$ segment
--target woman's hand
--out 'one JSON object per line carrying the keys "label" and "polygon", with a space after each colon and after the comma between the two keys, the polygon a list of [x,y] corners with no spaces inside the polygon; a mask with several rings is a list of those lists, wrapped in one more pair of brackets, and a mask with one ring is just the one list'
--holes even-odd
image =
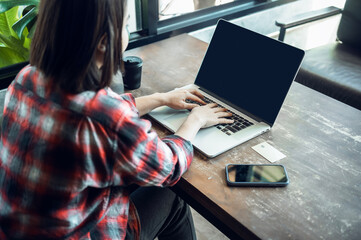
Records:
{"label": "woman's hand", "polygon": [[215,103],[211,103],[206,105],[194,108],[191,112],[189,116],[189,118],[193,119],[194,123],[199,123],[200,127],[201,128],[205,128],[218,124],[226,124],[233,123],[233,120],[226,118],[232,116],[232,113],[226,111],[228,110],[224,108],[216,107],[219,106]]}
{"label": "woman's hand", "polygon": [[[204,105],[205,104],[207,104],[202,100],[203,96],[198,90],[194,89],[188,89],[190,90],[184,89],[177,89],[166,93],[164,93],[164,105],[166,105],[169,107],[176,109],[192,109],[199,106],[199,104]],[[187,100],[191,100],[200,103],[198,104],[193,103],[189,103],[185,101]]]}
{"label": "woman's hand", "polygon": [[166,93],[157,93],[147,96],[139,97],[135,99],[137,108],[140,116],[142,116],[147,113],[158,107],[165,105],[175,109],[192,109],[199,106],[198,104],[190,103],[186,102],[187,99],[195,101],[203,105],[206,103],[202,100],[203,96],[198,90],[192,89],[188,90],[182,89],[177,89]]}
{"label": "woman's hand", "polygon": [[199,106],[194,108],[193,109],[185,121],[175,134],[184,138],[190,141],[192,141],[195,136],[200,128],[204,128],[212,126],[218,124],[229,124],[235,121],[227,118],[233,115],[224,108],[217,107],[218,104],[212,103],[203,106]]}

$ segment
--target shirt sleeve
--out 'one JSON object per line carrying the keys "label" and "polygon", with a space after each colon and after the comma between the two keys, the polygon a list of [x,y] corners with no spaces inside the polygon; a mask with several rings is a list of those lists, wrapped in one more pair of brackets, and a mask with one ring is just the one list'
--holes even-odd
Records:
{"label": "shirt sleeve", "polygon": [[122,95],[123,99],[127,101],[131,104],[130,111],[123,115],[119,122],[117,129],[117,135],[118,139],[115,154],[116,159],[114,168],[113,185],[120,185],[136,184],[142,186],[170,186],[175,184],[188,169],[193,158],[193,147],[190,142],[178,136],[173,135],[160,139],[156,133],[151,128],[151,123],[146,120],[140,119],[137,111],[135,107],[135,99],[130,95]]}

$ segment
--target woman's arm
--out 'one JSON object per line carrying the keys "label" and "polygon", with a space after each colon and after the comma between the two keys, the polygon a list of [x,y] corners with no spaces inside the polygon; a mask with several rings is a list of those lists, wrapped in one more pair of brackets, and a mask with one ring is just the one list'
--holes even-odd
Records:
{"label": "woman's arm", "polygon": [[148,96],[140,97],[135,99],[137,108],[140,116],[142,116],[147,113],[158,107],[165,105],[175,109],[192,109],[200,105],[189,103],[185,102],[188,99],[201,103],[199,104],[204,104],[206,103],[202,100],[203,96],[199,91],[194,89],[190,90],[181,89],[177,89],[166,93],[156,93]]}
{"label": "woman's arm", "polygon": [[163,105],[164,105],[164,100],[162,94],[163,93],[156,93],[154,94],[142,97],[139,97],[135,99],[135,103],[137,108],[139,112],[139,116],[144,116],[142,115],[146,114],[154,109]]}
{"label": "woman's arm", "polygon": [[136,106],[139,112],[139,115],[142,116],[146,114],[156,108],[163,105],[165,101],[162,93],[156,93],[151,95],[135,98]]}
{"label": "woman's arm", "polygon": [[232,114],[217,106],[217,104],[208,104],[206,105],[197,107],[192,110],[187,118],[177,132],[173,135],[160,139],[156,133],[151,128],[150,122],[139,118],[135,112],[129,113],[122,121],[119,126],[117,136],[119,137],[115,155],[117,160],[114,168],[113,185],[128,184],[137,184],[141,186],[148,186],[152,185],[159,186],[167,186],[175,184],[189,167],[193,157],[193,149],[191,142],[200,128],[210,126],[221,123],[230,123],[234,121],[226,118]]}

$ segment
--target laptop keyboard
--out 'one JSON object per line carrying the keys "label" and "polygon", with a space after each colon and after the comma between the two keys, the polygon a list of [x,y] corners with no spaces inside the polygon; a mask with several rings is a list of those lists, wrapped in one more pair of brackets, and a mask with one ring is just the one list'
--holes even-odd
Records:
{"label": "laptop keyboard", "polygon": [[[231,112],[232,114],[232,116],[228,118],[234,120],[234,122],[230,124],[220,124],[216,125],[216,128],[228,135],[231,135],[235,133],[252,125],[253,125],[253,123],[244,118],[229,110],[226,112]],[[206,97],[204,97],[203,101],[207,103],[207,104],[212,103],[214,103],[214,101]],[[192,100],[187,99],[186,102],[191,103],[199,104],[199,103]],[[218,104],[218,108],[219,107],[225,108],[222,105]]]}

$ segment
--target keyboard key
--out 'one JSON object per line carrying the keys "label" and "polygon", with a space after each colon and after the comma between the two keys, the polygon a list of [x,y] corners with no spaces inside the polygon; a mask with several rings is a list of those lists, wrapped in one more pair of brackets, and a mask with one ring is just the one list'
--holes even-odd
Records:
{"label": "keyboard key", "polygon": [[232,127],[238,131],[239,131],[243,128],[240,128],[240,127],[236,125],[237,126],[234,126]]}
{"label": "keyboard key", "polygon": [[238,131],[234,128],[230,126],[229,126],[225,128],[227,129],[234,133]]}

